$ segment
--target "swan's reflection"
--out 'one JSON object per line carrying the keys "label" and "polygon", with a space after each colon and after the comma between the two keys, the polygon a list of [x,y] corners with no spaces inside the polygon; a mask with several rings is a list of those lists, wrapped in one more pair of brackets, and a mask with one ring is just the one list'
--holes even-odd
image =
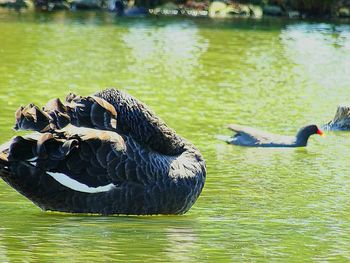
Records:
{"label": "swan's reflection", "polygon": [[4,228],[0,228],[0,262],[10,262],[9,257],[8,259],[7,253],[6,246],[3,245],[3,238]]}
{"label": "swan's reflection", "polygon": [[187,258],[193,251],[193,246],[197,238],[192,228],[197,221],[192,217],[167,216],[140,217],[136,216],[104,216],[74,215],[62,213],[49,213],[34,212],[23,214],[18,210],[18,217],[21,217],[21,223],[13,222],[12,217],[5,214],[2,218],[2,223],[5,227],[0,228],[0,262],[23,261],[51,261],[54,257],[55,261],[72,261],[80,262],[85,261],[90,262],[92,257],[97,262],[116,261],[128,262],[133,260],[141,261],[146,258],[156,262],[166,254],[171,258],[178,257],[179,250],[183,252],[181,258]]}
{"label": "swan's reflection", "polygon": [[189,262],[195,258],[196,252],[194,252],[198,250],[198,238],[196,234],[192,228],[186,227],[174,227],[166,229],[166,234],[167,242],[168,246],[165,253],[171,261],[180,262]]}

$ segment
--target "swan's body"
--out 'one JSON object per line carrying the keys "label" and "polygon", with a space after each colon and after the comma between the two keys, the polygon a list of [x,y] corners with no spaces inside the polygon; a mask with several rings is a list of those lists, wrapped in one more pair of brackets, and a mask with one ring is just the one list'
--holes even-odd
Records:
{"label": "swan's body", "polygon": [[16,128],[35,130],[41,133],[18,137],[0,147],[0,175],[7,183],[44,210],[81,213],[118,214],[178,214],[185,213],[197,199],[204,185],[206,172],[205,163],[200,153],[192,144],[180,137],[144,105],[132,97],[119,91],[110,89],[89,97],[68,96],[66,106],[58,100],[53,100],[42,111],[33,105],[22,107],[16,113],[17,120]]}

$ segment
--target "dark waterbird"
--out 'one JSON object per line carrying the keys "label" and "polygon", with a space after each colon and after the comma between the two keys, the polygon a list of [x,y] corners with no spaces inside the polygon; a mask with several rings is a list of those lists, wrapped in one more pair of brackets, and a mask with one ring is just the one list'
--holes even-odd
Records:
{"label": "dark waterbird", "polygon": [[7,183],[42,209],[78,213],[121,214],[182,214],[189,210],[199,196],[204,185],[206,173],[205,163],[198,149],[192,144],[178,135],[153,113],[148,107],[129,95],[114,89],[109,89],[84,98],[73,94],[68,95],[64,104],[58,99],[51,100],[42,110],[32,104],[18,109],[16,113],[16,129],[34,130],[38,132],[23,137],[18,136],[0,147],[0,177]]}
{"label": "dark waterbird", "polygon": [[334,118],[331,121],[321,127],[325,130],[334,131],[350,131],[350,106],[344,105],[339,105],[337,108]]}
{"label": "dark waterbird", "polygon": [[309,125],[304,127],[299,130],[296,136],[286,136],[274,134],[248,127],[234,124],[229,124],[228,128],[236,133],[234,136],[226,140],[227,142],[231,144],[243,146],[258,147],[302,147],[307,145],[308,140],[311,135],[316,134],[323,135],[323,132],[315,125]]}

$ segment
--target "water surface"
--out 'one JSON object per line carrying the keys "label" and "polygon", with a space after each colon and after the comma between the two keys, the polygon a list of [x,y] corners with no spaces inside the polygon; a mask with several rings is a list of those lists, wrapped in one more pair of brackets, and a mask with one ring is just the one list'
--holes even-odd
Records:
{"label": "water surface", "polygon": [[90,12],[80,13],[17,13],[0,9],[0,140],[5,141],[13,137],[14,112],[19,105],[31,102],[42,105],[52,97],[64,98],[68,91],[86,95],[107,87],[114,87],[127,91],[147,104],[176,131],[199,147],[207,162],[207,181],[201,196],[189,212],[182,216],[158,216],[136,217],[116,216],[102,217],[43,212],[4,183],[0,181],[0,262],[30,261],[85,262],[127,261],[170,262],[305,261],[348,261],[350,257],[350,171],[348,158],[350,154],[350,133],[330,133],[324,138],[314,135],[306,149],[255,149],[230,146],[215,139],[216,134],[229,135],[226,125],[231,122],[257,127],[278,133],[293,134],[303,125],[312,123],[323,124],[331,119],[339,103],[349,103],[350,61],[350,26],[338,23],[276,20],[221,20],[173,18],[118,18],[111,14]]}

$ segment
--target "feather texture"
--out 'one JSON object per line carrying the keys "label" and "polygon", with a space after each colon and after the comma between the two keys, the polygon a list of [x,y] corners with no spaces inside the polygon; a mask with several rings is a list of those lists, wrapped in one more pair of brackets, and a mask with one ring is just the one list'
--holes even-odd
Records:
{"label": "feather texture", "polygon": [[39,132],[22,137],[17,136],[0,148],[0,175],[4,181],[44,210],[81,213],[118,214],[182,214],[189,210],[199,196],[204,185],[206,174],[205,162],[197,148],[179,136],[154,114],[148,107],[129,95],[114,89],[109,89],[91,96],[83,97],[72,94],[68,95],[64,104],[58,99],[51,100],[42,110],[33,104],[20,108],[16,113],[16,129],[33,130]]}

